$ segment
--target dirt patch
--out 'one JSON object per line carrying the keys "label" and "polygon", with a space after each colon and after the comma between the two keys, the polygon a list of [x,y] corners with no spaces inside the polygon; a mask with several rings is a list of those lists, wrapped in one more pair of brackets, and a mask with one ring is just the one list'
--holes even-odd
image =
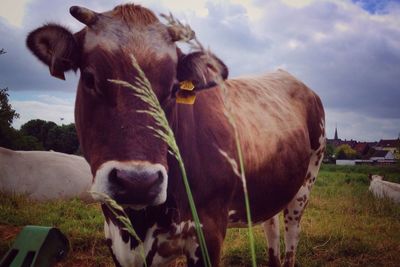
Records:
{"label": "dirt patch", "polygon": [[[74,251],[73,249],[69,253],[65,259],[55,265],[55,267],[67,267],[71,266],[76,267],[110,267],[114,266],[111,257],[108,253],[105,255],[99,255],[99,251],[95,251],[95,246],[104,246],[104,244],[96,244],[96,241],[92,247],[83,251]],[[23,227],[19,226],[5,225],[0,225],[0,240],[4,242],[12,244],[11,242],[14,240]],[[184,257],[181,257],[167,265],[170,267],[186,267],[186,261]],[[1,258],[1,252],[0,254],[0,260]],[[4,253],[8,250],[6,249]]]}
{"label": "dirt patch", "polygon": [[21,227],[9,225],[0,225],[0,240],[4,241],[8,241],[14,239],[21,230],[23,228]]}

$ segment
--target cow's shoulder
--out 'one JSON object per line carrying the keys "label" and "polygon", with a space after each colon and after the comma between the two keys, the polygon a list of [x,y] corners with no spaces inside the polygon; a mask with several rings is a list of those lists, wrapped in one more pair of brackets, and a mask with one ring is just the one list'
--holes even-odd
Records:
{"label": "cow's shoulder", "polygon": [[[266,162],[272,156],[287,148],[295,148],[299,151],[310,152],[311,143],[317,145],[318,139],[322,131],[320,126],[323,110],[318,96],[302,82],[289,73],[283,70],[278,70],[274,72],[251,76],[244,76],[227,80],[222,86],[224,88],[216,88],[199,93],[193,113],[194,123],[200,131],[195,134],[206,135],[208,140],[225,150],[224,144],[234,135],[232,129],[226,118],[224,101],[228,103],[230,112],[236,123],[239,136],[244,154],[246,166],[258,168]],[[189,110],[186,106],[187,111],[185,118],[191,117]],[[223,94],[221,89],[225,90],[227,94]],[[310,132],[312,137],[310,141]]]}

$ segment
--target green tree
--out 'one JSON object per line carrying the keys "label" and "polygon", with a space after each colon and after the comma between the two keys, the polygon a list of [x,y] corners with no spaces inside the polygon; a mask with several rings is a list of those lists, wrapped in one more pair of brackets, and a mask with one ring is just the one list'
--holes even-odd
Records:
{"label": "green tree", "polygon": [[3,88],[5,89],[0,89],[0,123],[5,126],[7,127],[11,127],[11,125],[14,119],[19,118],[19,114],[12,108],[11,104],[9,104],[9,99],[8,88]]}
{"label": "green tree", "polygon": [[[14,142],[16,137],[17,133],[11,126],[14,119],[19,118],[19,114],[15,111],[9,103],[9,99],[8,88],[0,89],[0,146],[13,149],[15,146]],[[0,49],[0,55],[5,53],[4,49]]]}
{"label": "green tree", "polygon": [[[36,137],[30,136],[26,136],[22,133],[14,129],[12,126],[14,119],[19,118],[19,114],[14,110],[9,102],[8,88],[3,88],[5,89],[0,89],[0,146],[16,150],[39,150],[44,148],[38,141]],[[0,49],[0,55],[5,53],[4,49]]]}
{"label": "green tree", "polygon": [[15,133],[14,141],[14,145],[13,149],[18,150],[43,150],[43,147],[41,143],[34,137],[25,135],[20,132],[14,129]]}
{"label": "green tree", "polygon": [[38,141],[42,143],[43,147],[47,150],[51,149],[49,144],[48,146],[47,142],[48,134],[51,129],[55,127],[58,127],[56,123],[39,119],[33,119],[35,120],[31,120],[26,123],[22,125],[20,130],[24,135],[31,136],[35,137]]}
{"label": "green tree", "polygon": [[14,119],[19,118],[19,114],[15,111],[9,103],[9,99],[8,88],[3,88],[5,89],[0,89],[0,146],[10,148],[14,148],[14,139],[16,138],[16,134],[15,130],[11,126]]}
{"label": "green tree", "polygon": [[356,159],[358,156],[357,152],[348,145],[347,144],[343,144],[343,145],[338,146],[335,151],[336,157],[338,159]]}
{"label": "green tree", "polygon": [[35,120],[31,120],[21,126],[20,131],[25,135],[27,135],[35,137],[40,141],[42,142],[45,140],[46,136],[43,136],[42,130],[44,125],[46,124],[46,121],[39,119],[33,119]]}
{"label": "green tree", "polygon": [[43,139],[42,140],[43,145],[46,150],[55,149],[53,148],[52,147],[52,143],[54,142],[49,135],[49,132],[53,129],[59,127],[57,124],[51,121],[47,121],[42,127],[41,135]]}
{"label": "green tree", "polygon": [[376,150],[374,148],[370,147],[368,151],[364,156],[364,159],[370,159],[375,152]]}
{"label": "green tree", "polygon": [[334,155],[335,155],[335,148],[333,144],[329,144],[329,142],[326,146],[324,157],[326,159],[330,161],[332,160]]}
{"label": "green tree", "polygon": [[41,145],[45,150],[52,150],[60,152],[72,154],[73,153],[78,153],[79,143],[74,124],[65,125],[59,126],[53,122],[36,119],[28,122],[22,125],[20,131],[23,135],[32,137],[36,139]]}
{"label": "green tree", "polygon": [[49,130],[46,141],[46,148],[51,149],[55,151],[72,154],[77,152],[79,148],[79,143],[74,123],[73,124],[65,125],[53,127]]}
{"label": "green tree", "polygon": [[345,154],[344,150],[340,149],[342,150],[338,150],[336,153],[336,159],[341,160],[347,159],[346,152]]}

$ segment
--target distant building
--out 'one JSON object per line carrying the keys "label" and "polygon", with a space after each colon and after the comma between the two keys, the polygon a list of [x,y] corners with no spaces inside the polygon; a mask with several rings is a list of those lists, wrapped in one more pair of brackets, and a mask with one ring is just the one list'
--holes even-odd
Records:
{"label": "distant building", "polygon": [[375,149],[377,150],[381,150],[388,151],[392,152],[396,159],[399,159],[399,154],[400,140],[399,138],[397,139],[382,139],[376,144]]}
{"label": "distant building", "polygon": [[336,165],[345,166],[352,166],[356,165],[356,160],[341,160],[337,159],[336,161]]}
{"label": "distant building", "polygon": [[338,147],[338,146],[346,144],[350,146],[350,147],[354,149],[353,147],[358,143],[357,141],[352,139],[350,140],[343,140],[338,137],[338,133],[337,126],[335,128],[334,139],[327,139],[327,144],[330,144],[334,146],[334,147]]}
{"label": "distant building", "polygon": [[395,158],[394,154],[390,151],[382,150],[376,150],[372,156],[369,158],[374,161],[385,160],[394,160]]}
{"label": "distant building", "polygon": [[374,141],[376,142],[366,142],[371,148],[375,148],[378,143],[379,142]]}
{"label": "distant building", "polygon": [[339,140],[337,130],[337,126],[335,127],[334,140]]}
{"label": "distant building", "polygon": [[370,161],[372,161],[372,164],[377,165],[387,165],[396,164],[397,161],[393,152],[385,150],[376,150],[374,154],[371,156]]}
{"label": "distant building", "polygon": [[339,158],[336,160],[336,164],[344,165],[351,164],[391,164],[396,163],[396,161],[400,159],[400,155],[399,151],[400,145],[400,139],[382,139],[378,142],[359,142],[353,139],[349,140],[343,140],[339,138],[338,130],[336,125],[333,139],[327,139],[327,144],[329,144],[336,148],[342,145],[347,145],[357,152],[357,160],[350,161],[352,160],[342,160],[338,162]]}
{"label": "distant building", "polygon": [[353,148],[358,154],[359,155],[363,158],[369,154],[371,149],[371,147],[368,142],[359,142],[355,144]]}
{"label": "distant building", "polygon": [[339,139],[338,135],[337,126],[335,127],[334,138],[332,139],[327,138],[327,144],[330,144],[334,146],[335,147],[339,146],[341,144],[342,140],[340,139]]}

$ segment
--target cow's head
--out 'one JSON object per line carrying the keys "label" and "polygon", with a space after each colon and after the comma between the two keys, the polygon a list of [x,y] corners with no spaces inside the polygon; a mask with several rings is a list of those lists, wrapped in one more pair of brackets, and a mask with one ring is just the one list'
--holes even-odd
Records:
{"label": "cow's head", "polygon": [[138,5],[130,4],[116,7],[111,11],[99,13],[80,7],[71,7],[70,12],[75,18],[86,25],[82,30],[74,34],[63,27],[53,24],[46,25],[31,32],[27,39],[27,45],[40,60],[49,66],[51,75],[63,79],[66,71],[80,69],[80,75],[75,108],[75,120],[82,151],[90,165],[94,177],[92,190],[110,195],[120,203],[139,208],[163,203],[166,199],[168,178],[167,153],[167,145],[153,134],[147,126],[158,127],[150,116],[136,111],[148,108],[147,104],[140,100],[128,89],[112,83],[108,79],[117,79],[134,83],[137,72],[131,64],[131,55],[133,55],[151,83],[160,103],[166,103],[168,99],[173,98],[174,87],[180,80],[189,79],[193,81],[196,87],[204,89],[212,85],[216,77],[227,78],[227,68],[219,59],[213,57],[214,64],[209,64],[201,51],[186,55],[182,54],[175,44],[177,40],[176,30],[161,23],[151,11]]}

